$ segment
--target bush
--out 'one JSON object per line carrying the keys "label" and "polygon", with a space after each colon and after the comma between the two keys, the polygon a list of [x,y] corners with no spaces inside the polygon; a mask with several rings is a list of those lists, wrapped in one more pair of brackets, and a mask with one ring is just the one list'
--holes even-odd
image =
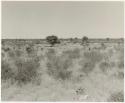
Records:
{"label": "bush", "polygon": [[86,44],[90,41],[87,40],[89,40],[88,37],[84,36],[82,39],[82,44]]}
{"label": "bush", "polygon": [[7,62],[2,60],[1,65],[1,79],[5,80],[10,79],[12,79],[14,75],[13,71],[12,73],[12,68],[10,66]]}
{"label": "bush", "polygon": [[10,51],[10,48],[8,46],[7,48],[3,48],[4,51],[6,52]]}
{"label": "bush", "polygon": [[47,59],[53,59],[56,55],[55,50],[53,49],[48,49],[48,52],[47,50],[46,55]]}
{"label": "bush", "polygon": [[95,64],[93,62],[89,61],[86,61],[81,64],[82,66],[82,67],[81,71],[85,73],[87,75],[94,70]]}
{"label": "bush", "polygon": [[103,43],[101,43],[101,47],[102,49],[106,49],[106,45]]}
{"label": "bush", "polygon": [[15,75],[15,80],[19,82],[17,83],[26,83],[31,81],[35,79],[38,75],[38,69],[40,65],[39,62],[34,61],[36,60],[28,60],[26,61],[19,59],[15,61],[15,64],[17,68],[17,73]]}
{"label": "bush", "polygon": [[4,80],[8,80],[9,79],[14,80],[14,81],[19,83],[19,84],[31,82],[33,80],[37,79],[38,75],[38,69],[40,65],[39,63],[39,59],[37,58],[32,59],[28,58],[25,59],[27,59],[26,61],[23,57],[23,59],[16,57],[18,58],[14,58],[13,62],[14,60],[13,64],[10,65],[10,64],[5,61],[2,60],[1,74],[1,78]]}
{"label": "bush", "polygon": [[33,50],[34,49],[30,47],[26,47],[26,50],[28,54],[32,52]]}
{"label": "bush", "polygon": [[124,72],[118,72],[118,74],[116,75],[118,79],[124,79]]}
{"label": "bush", "polygon": [[60,43],[60,42],[57,36],[51,35],[53,36],[48,36],[46,37],[46,41],[52,45],[50,46],[54,46],[56,43]]}
{"label": "bush", "polygon": [[48,59],[47,66],[48,69],[47,70],[48,74],[52,76],[56,79],[58,79],[65,80],[70,78],[71,77],[71,73],[73,73],[67,69],[72,65],[72,61],[70,59],[61,57],[62,56],[54,56],[53,59]]}
{"label": "bush", "polygon": [[2,51],[2,54],[1,55],[3,59],[5,57],[5,55]]}
{"label": "bush", "polygon": [[124,102],[124,94],[121,92],[114,92],[116,93],[112,93],[108,99],[107,101],[110,102]]}
{"label": "bush", "polygon": [[119,69],[124,69],[124,61],[120,61],[118,62],[117,63]]}
{"label": "bush", "polygon": [[107,72],[110,68],[110,64],[107,62],[101,62],[99,65],[100,68],[103,73],[107,73]]}
{"label": "bush", "polygon": [[81,64],[82,68],[81,70],[87,75],[94,70],[95,67],[97,62],[100,62],[103,58],[103,57],[101,53],[96,51],[90,51],[88,52],[84,52],[83,60],[80,61],[80,66]]}
{"label": "bush", "polygon": [[108,62],[110,63],[110,67],[112,68],[116,66],[116,63],[112,61]]}
{"label": "bush", "polygon": [[15,55],[14,51],[9,51],[8,53],[9,57],[14,58],[15,56]]}
{"label": "bush", "polygon": [[20,50],[15,50],[15,53],[17,57],[19,57],[24,53]]}
{"label": "bush", "polygon": [[76,49],[72,50],[63,51],[62,55],[64,56],[68,56],[69,58],[76,59],[80,57],[80,51],[77,47]]}
{"label": "bush", "polygon": [[89,60],[96,63],[96,62],[100,62],[103,58],[102,54],[99,52],[95,51],[91,51],[89,52],[84,52],[84,57]]}

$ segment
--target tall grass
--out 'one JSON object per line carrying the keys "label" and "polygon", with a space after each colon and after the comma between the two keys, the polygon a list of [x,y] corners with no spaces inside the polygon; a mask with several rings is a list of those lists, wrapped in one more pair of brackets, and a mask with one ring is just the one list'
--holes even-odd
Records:
{"label": "tall grass", "polygon": [[47,62],[47,72],[48,74],[56,79],[58,79],[65,80],[70,78],[72,73],[69,69],[72,65],[72,60],[69,59],[71,58],[69,58],[65,56],[66,57],[62,56],[57,56],[53,50],[52,50],[48,52],[47,53],[47,59],[48,57]]}
{"label": "tall grass", "polygon": [[85,56],[86,60],[89,60],[96,63],[96,62],[100,62],[103,58],[103,55],[98,51],[92,51],[88,52],[84,52],[84,58]]}
{"label": "tall grass", "polygon": [[0,77],[4,80],[6,80],[10,79],[21,84],[21,83],[25,83],[30,82],[36,78],[37,78],[38,74],[38,68],[40,67],[39,58],[34,56],[32,57],[27,57],[29,56],[25,57],[21,55],[23,55],[23,52],[18,50],[14,51],[9,51],[9,54],[7,59],[10,58],[8,59],[12,61],[10,61],[6,60],[6,57],[4,60],[2,59],[1,73],[2,77]]}
{"label": "tall grass", "polygon": [[15,64],[18,69],[17,70],[17,74],[15,74],[15,80],[16,80],[20,83],[26,83],[31,81],[37,77],[38,73],[38,69],[40,65],[39,62],[35,62],[35,60],[23,61],[25,60],[17,60],[16,59]]}
{"label": "tall grass", "polygon": [[11,67],[9,66],[11,65],[4,60],[2,60],[1,63],[1,78],[2,80],[6,80],[14,78],[14,74]]}
{"label": "tall grass", "polygon": [[46,55],[47,59],[53,59],[56,55],[56,53],[54,49],[48,49],[48,50],[45,55]]}
{"label": "tall grass", "polygon": [[80,49],[76,48],[77,49],[63,51],[62,55],[67,56],[71,59],[78,59],[80,56]]}
{"label": "tall grass", "polygon": [[85,51],[82,59],[79,63],[81,66],[81,71],[85,73],[87,75],[93,71],[97,63],[101,61],[103,58],[102,54],[100,52],[94,51]]}
{"label": "tall grass", "polygon": [[99,65],[100,69],[103,73],[107,73],[110,69],[111,67],[110,63],[103,61],[105,62],[101,62]]}
{"label": "tall grass", "polygon": [[117,78],[122,79],[124,79],[124,72],[118,72],[117,77]]}
{"label": "tall grass", "polygon": [[124,61],[121,60],[117,62],[117,65],[119,69],[124,69]]}
{"label": "tall grass", "polygon": [[85,73],[87,75],[93,71],[95,67],[95,63],[90,61],[83,61],[79,64],[81,64],[81,71]]}

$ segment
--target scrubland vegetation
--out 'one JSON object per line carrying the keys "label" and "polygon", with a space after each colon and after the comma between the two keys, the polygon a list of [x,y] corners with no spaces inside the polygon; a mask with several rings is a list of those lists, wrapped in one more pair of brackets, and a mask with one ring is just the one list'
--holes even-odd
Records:
{"label": "scrubland vegetation", "polygon": [[[86,43],[90,45],[83,45],[79,43],[71,43],[69,46],[68,42],[66,45],[56,44],[52,41],[52,46],[42,46],[44,45],[39,43],[35,44],[29,43],[25,44],[25,43],[20,44],[20,46],[14,43],[9,43],[5,42],[4,45],[2,43],[2,58],[1,62],[2,66],[1,69],[2,87],[2,100],[7,101],[7,100],[16,101],[14,100],[21,101],[90,101],[88,102],[94,101],[98,102],[99,101],[103,101],[103,102],[107,101],[116,102],[116,101],[123,102],[124,100],[124,44],[122,43]],[[83,38],[83,41],[88,40],[87,38]],[[50,44],[45,44],[48,45]]]}

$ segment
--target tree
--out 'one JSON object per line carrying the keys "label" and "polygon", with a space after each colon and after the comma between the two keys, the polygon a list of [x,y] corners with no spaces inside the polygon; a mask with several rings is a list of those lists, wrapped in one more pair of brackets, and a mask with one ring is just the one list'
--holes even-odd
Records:
{"label": "tree", "polygon": [[74,43],[77,43],[78,42],[78,38],[76,36],[73,40]]}
{"label": "tree", "polygon": [[111,40],[109,39],[111,38],[106,38],[107,41]]}
{"label": "tree", "polygon": [[69,41],[72,42],[73,40],[73,38],[69,38]]}
{"label": "tree", "polygon": [[87,44],[88,42],[88,38],[89,37],[85,36],[82,38],[82,44]]}
{"label": "tree", "polygon": [[46,37],[46,41],[52,45],[50,46],[53,46],[58,43],[60,43],[60,42],[57,36],[51,35],[53,36],[48,36]]}

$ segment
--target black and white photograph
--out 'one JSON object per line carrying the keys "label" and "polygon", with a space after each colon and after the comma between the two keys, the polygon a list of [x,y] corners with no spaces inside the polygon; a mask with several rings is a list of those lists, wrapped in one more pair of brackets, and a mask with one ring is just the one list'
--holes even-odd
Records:
{"label": "black and white photograph", "polygon": [[1,101],[38,102],[124,102],[124,1],[1,1]]}

